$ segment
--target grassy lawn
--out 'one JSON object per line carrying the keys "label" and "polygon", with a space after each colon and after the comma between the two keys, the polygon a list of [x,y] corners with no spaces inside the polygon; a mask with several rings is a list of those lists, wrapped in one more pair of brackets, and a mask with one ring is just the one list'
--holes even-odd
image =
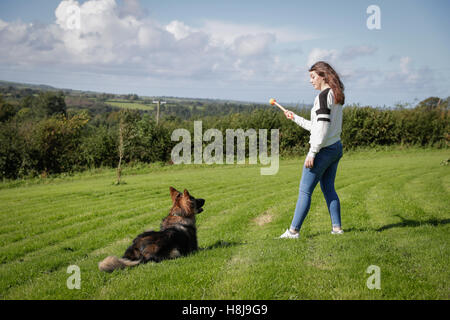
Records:
{"label": "grassy lawn", "polygon": [[[114,186],[115,170],[106,170],[50,180],[45,183],[2,184],[0,191],[0,298],[5,299],[450,299],[450,210],[450,167],[440,163],[450,157],[449,150],[409,150],[349,153],[341,160],[336,181],[336,188],[341,200],[344,235],[330,235],[331,223],[320,187],[314,192],[310,211],[303,226],[300,239],[277,239],[290,224],[296,202],[303,158],[281,160],[278,175],[261,177],[259,167],[254,165],[172,166],[124,170],[126,185]],[[200,251],[190,256],[156,264],[152,263],[108,274],[97,271],[97,263],[109,255],[121,256],[136,235],[144,230],[157,228],[170,209],[169,185],[180,189],[187,188],[194,196],[206,199],[205,210],[197,218]],[[69,265],[78,265],[81,271],[81,290],[69,290],[66,284]],[[369,290],[365,283],[371,275],[365,271],[373,264],[380,268],[381,289]]]}

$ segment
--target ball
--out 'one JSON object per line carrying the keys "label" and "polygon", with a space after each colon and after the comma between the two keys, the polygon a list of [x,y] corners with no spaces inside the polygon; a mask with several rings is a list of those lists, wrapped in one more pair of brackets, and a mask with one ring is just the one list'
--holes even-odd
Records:
{"label": "ball", "polygon": [[271,105],[274,105],[276,101],[274,98],[271,98],[269,102],[270,102]]}

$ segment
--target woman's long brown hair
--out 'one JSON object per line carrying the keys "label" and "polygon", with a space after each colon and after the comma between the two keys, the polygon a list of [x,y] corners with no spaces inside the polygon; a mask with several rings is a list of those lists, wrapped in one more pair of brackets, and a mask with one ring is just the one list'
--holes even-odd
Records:
{"label": "woman's long brown hair", "polygon": [[339,104],[344,105],[345,101],[344,86],[335,70],[327,63],[322,61],[318,61],[309,70],[309,72],[315,71],[319,76],[323,77],[325,82],[330,86],[333,91],[335,99],[335,104]]}

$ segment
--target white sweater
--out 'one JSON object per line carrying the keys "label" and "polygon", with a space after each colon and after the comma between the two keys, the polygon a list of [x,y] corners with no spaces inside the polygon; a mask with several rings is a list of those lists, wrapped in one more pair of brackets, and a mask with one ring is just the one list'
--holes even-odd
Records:
{"label": "white sweater", "polygon": [[311,111],[311,121],[307,120],[295,114],[293,121],[295,121],[298,125],[311,132],[310,139],[310,149],[307,156],[314,157],[320,150],[320,149],[333,144],[340,140],[340,135],[342,131],[342,105],[336,104],[334,102],[334,95],[331,88],[327,88],[320,92],[315,99],[313,107]]}

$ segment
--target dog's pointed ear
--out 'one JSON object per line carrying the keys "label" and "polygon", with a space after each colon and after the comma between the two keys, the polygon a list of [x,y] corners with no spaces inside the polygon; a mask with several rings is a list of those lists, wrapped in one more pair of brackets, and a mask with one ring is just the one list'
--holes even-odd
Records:
{"label": "dog's pointed ear", "polygon": [[170,187],[170,195],[172,199],[173,202],[175,202],[175,200],[180,193],[180,192],[175,189],[176,188]]}
{"label": "dog's pointed ear", "polygon": [[190,197],[190,195],[187,189],[184,189],[184,191],[183,195],[186,197]]}

